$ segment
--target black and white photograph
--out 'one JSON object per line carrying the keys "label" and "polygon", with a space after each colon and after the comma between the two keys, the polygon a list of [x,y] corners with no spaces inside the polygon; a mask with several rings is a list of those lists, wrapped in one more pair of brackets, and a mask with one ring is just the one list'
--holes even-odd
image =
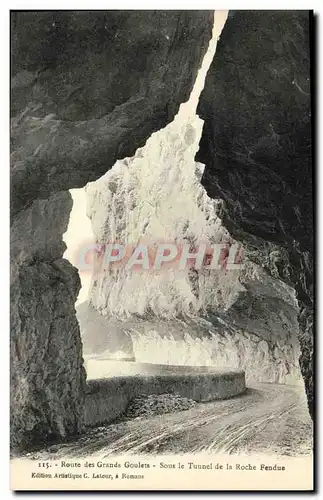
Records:
{"label": "black and white photograph", "polygon": [[41,490],[105,490],[312,491],[315,426],[315,195],[314,148],[316,105],[316,15],[308,10],[233,10],[198,10],[192,10],[10,10],[10,447],[11,489],[16,491]]}

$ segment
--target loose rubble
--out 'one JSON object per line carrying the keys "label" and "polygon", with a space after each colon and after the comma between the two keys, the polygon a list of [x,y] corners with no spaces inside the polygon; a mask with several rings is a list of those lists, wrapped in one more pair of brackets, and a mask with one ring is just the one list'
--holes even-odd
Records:
{"label": "loose rubble", "polygon": [[187,410],[193,407],[197,404],[194,400],[183,397],[178,394],[165,393],[158,395],[149,395],[143,394],[133,399],[128,406],[123,416],[126,419],[142,418],[154,415],[160,415],[173,412],[177,412]]}

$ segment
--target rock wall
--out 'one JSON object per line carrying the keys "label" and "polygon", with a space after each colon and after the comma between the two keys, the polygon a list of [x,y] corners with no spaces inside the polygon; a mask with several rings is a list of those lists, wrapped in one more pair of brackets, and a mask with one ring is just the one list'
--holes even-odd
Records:
{"label": "rock wall", "polygon": [[153,132],[165,126],[176,114],[181,103],[188,99],[211,36],[214,14],[210,11],[187,12],[183,11],[27,11],[11,13],[12,80],[11,99],[12,128],[11,135],[11,295],[11,431],[13,448],[24,448],[32,443],[79,432],[82,426],[85,374],[82,361],[82,348],[74,305],[80,285],[76,270],[62,258],[65,248],[61,235],[66,231],[71,205],[68,189],[82,186],[106,172],[118,159],[133,154]]}
{"label": "rock wall", "polygon": [[[280,280],[278,276],[272,277],[261,267],[247,260],[241,270],[178,269],[176,260],[160,271],[137,268],[126,269],[125,262],[105,268],[106,261],[99,252],[94,258],[95,265],[89,295],[89,303],[78,306],[77,313],[86,355],[105,357],[133,357],[139,362],[191,365],[207,365],[219,368],[241,369],[245,371],[247,382],[265,382],[298,383],[300,378],[298,362],[299,351],[297,315],[298,311],[294,290]],[[91,220],[95,241],[101,245],[115,242],[132,245],[144,244],[152,248],[159,242],[180,244],[187,243],[196,248],[203,242],[209,247],[217,243],[235,243],[218,216],[222,212],[220,200],[211,200],[200,183],[204,165],[194,161],[201,134],[202,122],[194,113],[187,116],[183,108],[171,124],[154,134],[134,156],[117,162],[109,172],[97,181],[89,184],[86,189],[88,199],[87,214]]]}
{"label": "rock wall", "polygon": [[134,398],[143,394],[162,394],[167,393],[178,394],[183,397],[200,402],[204,402],[221,399],[228,399],[244,392],[246,388],[245,383],[245,377],[243,372],[231,372],[215,373],[200,370],[202,372],[190,372],[148,375],[138,375],[89,381],[85,403],[85,421],[87,425],[93,426],[111,422],[124,413],[128,405]]}
{"label": "rock wall", "polygon": [[[203,123],[194,113],[186,118],[185,110],[181,110],[172,123],[152,136],[144,147],[138,150],[134,156],[117,162],[107,174],[97,181],[88,185],[86,189],[88,197],[87,214],[91,220],[95,241],[104,244],[117,242],[127,245],[147,245],[152,251],[159,242],[172,243],[179,246],[188,243],[196,248],[204,242],[208,247],[217,243],[233,243],[232,238],[222,226],[217,214],[217,202],[210,199],[200,184],[200,177],[204,167],[194,162]],[[90,300],[94,307],[104,315],[119,317],[134,315],[145,317],[150,314],[159,318],[170,319],[180,315],[199,314],[211,307],[227,308],[242,288],[239,284],[239,273],[235,271],[217,270],[213,272],[205,270],[197,273],[191,268],[179,270],[174,263],[165,269],[147,271],[139,267],[127,269],[124,264],[104,270],[105,262],[98,255],[96,259],[90,294]]]}
{"label": "rock wall", "polygon": [[222,215],[223,222],[234,238],[243,243],[246,253],[251,259],[264,265],[269,273],[280,278],[295,288],[300,310],[299,321],[300,327],[299,338],[302,352],[300,362],[311,414],[313,410],[313,340],[312,336],[313,310],[313,210],[311,138],[310,35],[310,13],[306,11],[236,11],[230,14],[219,41],[216,58],[212,62],[198,106],[198,114],[205,122],[197,160],[206,164],[202,179],[202,183],[211,198],[222,199],[225,203]]}
{"label": "rock wall", "polygon": [[[206,365],[245,370],[247,382],[256,381],[298,383],[300,376],[298,361],[299,352],[297,315],[298,308],[293,289],[281,281],[279,272],[273,272],[280,264],[276,247],[264,241],[263,250],[265,260],[255,259],[251,249],[247,247],[248,258],[242,270],[177,269],[175,261],[159,271],[136,268],[126,269],[126,259],[119,265],[113,265],[106,269],[102,253],[96,254],[88,304],[82,304],[77,309],[85,351],[89,355],[104,357],[134,357],[139,362],[173,364]],[[203,243],[210,247],[217,243],[232,244],[236,242],[222,223],[223,207],[220,199],[211,199],[201,184],[204,165],[195,161],[204,122],[195,114],[195,102],[189,102],[181,107],[173,122],[154,134],[134,156],[118,161],[109,172],[85,188],[88,200],[87,214],[91,221],[95,241],[104,249],[106,244],[116,242],[132,246],[143,244],[153,249],[158,242],[189,244],[196,249]],[[270,268],[272,278],[263,268]]]}
{"label": "rock wall", "polygon": [[52,439],[82,430],[83,400],[81,396],[85,388],[85,371],[82,364],[82,346],[74,306],[80,284],[77,270],[67,261],[61,258],[65,247],[60,236],[66,229],[72,204],[71,195],[67,192],[60,192],[53,195],[47,200],[35,200],[29,208],[19,213],[12,222],[11,233],[11,426],[12,445],[26,447],[44,439]]}
{"label": "rock wall", "polygon": [[[122,321],[110,316],[102,316],[89,304],[85,302],[77,307],[77,312],[84,349],[84,354],[88,379],[107,377],[106,372],[113,373],[113,368],[122,374],[122,366],[112,365],[113,360],[133,360],[139,363],[151,363],[167,365],[194,366],[208,366],[217,369],[245,370],[247,385],[259,382],[284,383],[296,385],[302,384],[298,361],[300,351],[297,339],[298,326],[296,310],[274,298],[280,309],[277,314],[277,308],[260,309],[253,311],[253,318],[239,320],[240,310],[234,308],[225,314],[214,313],[206,317],[183,317],[170,320],[156,319],[140,319],[132,317]],[[259,302],[266,301],[269,297],[261,297]],[[248,311],[250,302],[243,307]],[[123,374],[129,373],[125,365]]]}

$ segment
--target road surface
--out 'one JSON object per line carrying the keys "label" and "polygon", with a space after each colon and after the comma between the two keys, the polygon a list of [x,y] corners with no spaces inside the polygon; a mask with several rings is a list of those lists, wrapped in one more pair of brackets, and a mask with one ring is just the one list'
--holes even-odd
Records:
{"label": "road surface", "polygon": [[304,390],[300,387],[274,384],[259,384],[248,389],[246,393],[229,400],[200,404],[193,408],[182,412],[144,418],[112,424],[89,431],[77,441],[53,446],[36,455],[40,458],[83,457],[98,454],[102,457],[114,455],[135,454],[152,454],[197,453],[201,452],[214,453],[263,453],[294,456],[310,454],[312,445],[312,423],[307,411]]}

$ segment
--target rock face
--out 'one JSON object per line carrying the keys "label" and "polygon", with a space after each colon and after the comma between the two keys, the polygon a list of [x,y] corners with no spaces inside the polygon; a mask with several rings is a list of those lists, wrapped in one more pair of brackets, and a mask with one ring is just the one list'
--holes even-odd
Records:
{"label": "rock face", "polygon": [[85,371],[83,366],[81,341],[74,306],[80,284],[77,270],[67,261],[61,258],[65,248],[61,235],[67,227],[72,201],[69,192],[61,192],[53,195],[47,200],[35,200],[28,209],[19,213],[12,221],[11,234],[11,433],[13,446],[26,447],[45,439],[52,439],[82,430],[83,400],[82,396],[85,386]]}
{"label": "rock face", "polygon": [[[77,307],[77,315],[80,325],[88,378],[104,378],[115,370],[120,374],[128,374],[128,367],[124,365],[122,373],[122,362],[112,365],[113,360],[134,360],[137,364],[152,363],[156,366],[187,366],[194,367],[207,366],[218,369],[244,370],[247,384],[263,382],[303,385],[298,362],[299,353],[297,316],[295,309],[279,301],[280,310],[277,315],[277,308],[260,308],[261,303],[270,300],[268,296],[260,296],[258,305],[253,303],[254,309],[250,307],[251,301],[244,301],[245,314],[244,322],[239,316],[241,311],[237,308],[244,302],[239,301],[236,307],[225,314],[213,314],[206,317],[189,317],[165,320],[155,318],[145,319],[131,317],[123,321],[101,315],[93,309],[91,305],[84,303]],[[278,302],[277,296],[271,300]]]}
{"label": "rock face", "polygon": [[[178,269],[176,260],[160,270],[146,270],[139,266],[127,270],[125,258],[120,265],[105,266],[104,252],[96,254],[88,305],[82,304],[77,308],[85,354],[109,358],[133,356],[137,362],[177,365],[228,367],[245,371],[247,382],[298,383],[300,378],[298,359],[299,355],[297,309],[294,290],[282,282],[277,276],[271,277],[258,265],[245,261],[243,270]],[[222,224],[218,215],[221,211],[221,201],[210,199],[200,182],[204,166],[194,160],[203,127],[201,121],[194,113],[186,115],[184,106],[171,124],[151,136],[144,148],[139,149],[133,157],[118,161],[109,172],[85,188],[88,200],[87,215],[91,220],[95,241],[104,248],[106,244],[117,242],[126,245],[147,245],[151,251],[158,242],[189,244],[196,250],[204,242],[209,248],[218,243],[233,244],[234,240]]]}
{"label": "rock face", "polygon": [[[210,199],[200,184],[200,179],[203,166],[195,163],[194,158],[197,150],[202,127],[202,121],[195,115],[186,117],[184,108],[168,126],[154,134],[143,148],[139,149],[133,157],[119,161],[104,177],[86,187],[88,199],[87,214],[91,220],[95,241],[103,244],[119,242],[125,245],[147,245],[152,254],[159,242],[172,243],[179,246],[187,243],[197,248],[204,242],[208,246],[218,243],[232,243],[232,239],[217,216],[217,202]],[[165,269],[148,271],[137,266],[128,270],[124,264],[105,270],[99,254],[96,262],[92,280],[90,299],[95,308],[105,315],[124,317],[131,315],[147,316],[147,313],[159,318],[170,319],[180,315],[199,314],[212,306],[227,307],[239,287],[237,272],[221,270],[213,272],[203,270],[198,273],[188,266],[183,270],[178,269],[177,262]]]}
{"label": "rock face", "polygon": [[65,248],[61,235],[66,231],[72,200],[67,190],[82,186],[106,172],[118,159],[133,154],[153,132],[165,126],[177,113],[179,105],[189,97],[211,35],[214,12],[158,11],[47,12],[12,12],[12,52],[11,217],[11,291],[12,295],[11,318],[11,430],[13,448],[23,448],[32,443],[79,432],[81,428],[85,378],[81,343],[74,305],[80,285],[76,269],[62,258]]}
{"label": "rock face", "polygon": [[21,12],[12,14],[12,113],[15,118],[12,136],[14,163],[12,170],[12,209],[14,213],[26,207],[34,198],[44,198],[59,190],[80,187],[104,174],[116,160],[134,154],[137,148],[143,145],[149,136],[172,120],[182,102],[188,99],[211,35],[214,14],[210,11],[161,11],[59,12]]}
{"label": "rock face", "polygon": [[198,108],[198,114],[205,122],[197,160],[206,164],[202,183],[210,197],[225,200],[222,218],[225,226],[234,238],[242,242],[251,259],[263,265],[273,276],[277,276],[295,288],[299,305],[300,342],[301,348],[300,366],[304,378],[310,412],[312,413],[313,395],[312,373],[313,345],[312,333],[313,313],[313,225],[311,136],[309,12],[303,11],[270,12],[255,11],[235,11],[230,16],[222,32],[216,55],[209,70]]}

